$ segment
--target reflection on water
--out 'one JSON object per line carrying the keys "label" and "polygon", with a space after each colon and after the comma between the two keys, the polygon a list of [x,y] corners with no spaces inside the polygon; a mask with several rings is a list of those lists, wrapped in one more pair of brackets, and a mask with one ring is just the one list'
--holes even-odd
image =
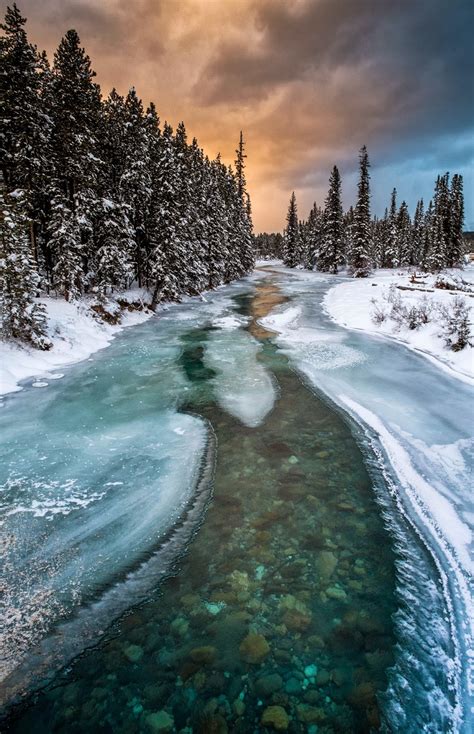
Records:
{"label": "reflection on water", "polygon": [[[392,664],[394,593],[394,559],[364,463],[351,432],[339,415],[307,390],[253,319],[248,328],[252,335],[262,341],[261,362],[276,378],[280,392],[273,410],[257,428],[248,428],[217,407],[212,397],[213,372],[203,362],[207,330],[191,330],[182,340],[181,365],[192,384],[187,407],[211,421],[218,443],[213,503],[177,575],[164,582],[155,597],[123,619],[115,636],[83,657],[49,690],[42,693],[35,704],[10,724],[13,732],[189,732],[367,732],[381,726],[376,694],[386,688],[386,668]],[[256,295],[237,298],[239,311],[258,319],[283,298],[274,284],[257,286]]]}

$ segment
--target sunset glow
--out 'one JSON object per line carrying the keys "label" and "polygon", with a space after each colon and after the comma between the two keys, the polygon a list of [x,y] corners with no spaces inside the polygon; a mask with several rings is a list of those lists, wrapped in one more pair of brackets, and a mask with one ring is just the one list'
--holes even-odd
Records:
{"label": "sunset glow", "polygon": [[343,194],[346,205],[352,202],[359,145],[366,143],[371,153],[374,180],[378,181],[373,207],[382,215],[394,184],[412,208],[419,193],[428,197],[439,170],[457,170],[465,175],[467,211],[466,226],[472,228],[472,153],[473,87],[469,71],[472,66],[471,34],[473,10],[471,2],[459,1],[454,12],[443,20],[444,1],[382,3],[377,1],[303,0],[290,3],[280,0],[143,0],[132,3],[120,0],[24,0],[19,7],[27,15],[30,38],[51,57],[62,35],[70,26],[75,28],[92,60],[104,95],[114,86],[123,93],[134,84],[145,102],[155,100],[162,120],[167,119],[174,127],[182,119],[211,157],[220,151],[225,160],[232,161],[239,131],[242,127],[248,142],[248,182],[253,201],[255,229],[280,230],[289,195],[294,187],[304,216],[315,198],[322,203],[330,167],[337,162],[343,174]]}

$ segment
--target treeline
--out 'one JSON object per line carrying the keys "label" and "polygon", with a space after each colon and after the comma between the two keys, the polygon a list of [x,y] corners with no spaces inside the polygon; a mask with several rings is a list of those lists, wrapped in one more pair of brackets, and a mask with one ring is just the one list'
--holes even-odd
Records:
{"label": "treeline", "polygon": [[268,233],[264,232],[255,236],[254,241],[255,255],[256,259],[283,259],[283,249],[284,239],[282,233]]}
{"label": "treeline", "polygon": [[134,282],[151,290],[153,307],[161,300],[175,300],[226,283],[252,270],[254,259],[250,200],[246,190],[244,141],[241,133],[233,171],[218,158],[210,161],[196,141],[188,142],[185,126],[180,122],[175,132],[166,121],[162,127],[154,104],[145,110],[133,87],[124,98],[115,89],[103,100],[91,64],[74,29],[67,32],[56,51],[53,64],[29,42],[17,5],[7,9],[0,40],[1,161],[0,202],[0,275],[2,334],[44,345],[44,309],[33,300],[43,290],[70,300],[92,292],[101,298]]}
{"label": "treeline", "polygon": [[360,169],[357,203],[346,212],[342,210],[341,179],[338,169],[335,165],[329,178],[329,188],[323,209],[315,203],[306,221],[299,221],[295,194],[291,196],[283,239],[282,259],[288,267],[301,266],[337,274],[339,268],[346,266],[354,277],[366,277],[373,268],[391,268],[414,266],[434,273],[446,267],[457,267],[462,264],[464,249],[462,232],[464,217],[463,178],[457,173],[450,179],[449,172],[437,178],[433,199],[425,209],[423,199],[418,202],[412,219],[405,200],[398,206],[396,189],[392,192],[390,204],[382,219],[372,218],[370,212],[370,189],[369,160],[365,145],[360,152]]}

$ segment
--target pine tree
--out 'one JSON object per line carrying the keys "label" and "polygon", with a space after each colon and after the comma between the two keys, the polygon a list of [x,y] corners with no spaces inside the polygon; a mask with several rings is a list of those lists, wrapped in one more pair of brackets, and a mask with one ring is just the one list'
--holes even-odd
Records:
{"label": "pine tree", "polygon": [[306,229],[306,246],[303,260],[303,264],[306,269],[312,270],[315,268],[321,247],[321,243],[323,223],[323,213],[320,207],[314,202],[313,206],[308,217]]}
{"label": "pine tree", "polygon": [[45,113],[42,91],[46,68],[43,57],[39,55],[35,47],[29,43],[24,26],[26,22],[15,4],[7,9],[4,23],[0,27],[4,33],[0,40],[0,96],[2,107],[2,124],[0,128],[0,150],[3,178],[6,189],[25,192],[22,198],[24,211],[29,221],[29,235],[32,252],[37,265],[40,259],[37,240],[43,206],[43,191],[50,167],[48,157],[50,153],[49,141],[51,129],[49,117]]}
{"label": "pine tree", "polygon": [[443,251],[445,260],[442,267],[444,267],[451,239],[451,208],[449,184],[449,173],[446,173],[442,176],[438,176],[435,186],[434,205],[434,215],[440,220],[443,243]]}
{"label": "pine tree", "polygon": [[397,267],[401,264],[399,260],[399,248],[397,218],[397,192],[395,187],[392,191],[388,216],[387,235],[387,242],[385,252],[383,267],[391,268],[392,267]]}
{"label": "pine tree", "polygon": [[237,225],[241,239],[241,258],[242,274],[250,272],[253,268],[254,264],[254,246],[252,230],[252,223],[249,204],[250,200],[246,191],[245,162],[246,157],[245,150],[245,144],[242,131],[240,131],[239,145],[236,151],[235,170],[235,175],[237,187],[236,214]]}
{"label": "pine tree", "polygon": [[236,154],[235,167],[238,191],[238,195],[243,201],[245,196],[246,190],[245,165],[245,158],[247,157],[244,151],[245,149],[245,144],[242,131],[240,131],[239,145],[235,152]]}
{"label": "pine tree", "polygon": [[300,247],[298,221],[296,197],[294,191],[291,196],[287,216],[287,224],[284,235],[283,263],[287,266],[293,268],[297,266],[300,260]]}
{"label": "pine tree", "polygon": [[423,264],[425,233],[425,224],[424,205],[423,198],[417,202],[413,223],[412,254],[411,265],[419,265]]}
{"label": "pine tree", "polygon": [[219,156],[211,163],[207,162],[205,169],[205,190],[206,194],[204,215],[205,219],[207,247],[208,287],[213,289],[225,281],[225,264],[229,259],[228,246],[228,222],[224,199],[222,191],[223,185],[221,178],[223,174],[222,165]]}
{"label": "pine tree", "polygon": [[51,346],[46,337],[46,315],[44,307],[35,301],[40,279],[33,260],[27,233],[27,221],[22,209],[24,205],[23,196],[19,191],[9,195],[4,193],[3,182],[0,189],[0,312],[1,332],[3,339],[12,338],[31,344],[37,348],[48,350]]}
{"label": "pine tree", "polygon": [[446,255],[445,248],[446,248],[444,228],[442,216],[434,211],[430,219],[428,227],[429,248],[426,259],[426,266],[429,271],[434,273],[440,271],[445,267]]}
{"label": "pine tree", "polygon": [[450,220],[451,226],[450,239],[447,250],[446,257],[446,263],[447,267],[458,267],[462,262],[464,251],[463,233],[464,215],[463,176],[458,174],[454,174],[452,180],[450,195],[450,203],[451,215]]}
{"label": "pine tree", "polygon": [[361,147],[359,160],[360,164],[360,176],[358,186],[358,198],[354,214],[354,223],[352,229],[350,263],[350,271],[353,277],[367,277],[370,273],[371,267],[370,254],[372,247],[371,234],[369,172],[369,160],[366,146]]}
{"label": "pine tree", "polygon": [[402,201],[398,213],[396,222],[397,230],[397,239],[398,249],[396,259],[397,267],[404,267],[411,264],[412,256],[412,232],[410,216],[406,202]]}
{"label": "pine tree", "polygon": [[[95,273],[90,270],[95,258],[94,223],[101,209],[101,198],[99,194],[99,182],[102,163],[100,156],[99,141],[101,106],[99,86],[93,82],[95,74],[92,70],[90,60],[81,46],[79,37],[75,30],[69,30],[62,40],[55,55],[48,95],[48,112],[52,122],[53,177],[51,184],[52,209],[48,229],[51,240],[48,248],[61,253],[61,264],[55,263],[53,269],[53,281],[58,281],[58,273],[65,277],[62,288],[69,297],[76,297],[95,279]],[[72,253],[70,258],[66,255],[65,231],[73,237]],[[82,251],[80,261],[76,256],[78,248]],[[80,264],[82,276],[75,270]],[[61,218],[61,213],[65,213],[65,222]]]}
{"label": "pine tree", "polygon": [[96,281],[99,294],[102,298],[110,291],[128,286],[133,276],[132,258],[136,243],[133,230],[127,214],[127,209],[125,205],[115,203],[108,199],[103,199],[102,204],[103,210],[101,214],[97,228],[97,242],[98,248],[96,256]]}
{"label": "pine tree", "polygon": [[334,165],[329,181],[329,189],[325,205],[321,242],[321,246],[317,262],[317,266],[319,270],[329,272],[336,274],[339,266],[343,263],[344,237],[343,236],[343,212],[341,200],[341,180],[338,168]]}
{"label": "pine tree", "polygon": [[151,166],[149,155],[147,132],[142,102],[138,97],[134,88],[130,88],[124,103],[125,117],[125,133],[123,145],[124,155],[124,167],[119,183],[119,192],[120,200],[126,204],[130,212],[129,216],[133,231],[133,236],[135,243],[134,261],[135,265],[135,273],[139,286],[144,285],[144,274],[146,270],[147,251],[146,244],[146,220],[152,191]]}
{"label": "pine tree", "polygon": [[58,191],[53,198],[50,228],[50,237],[49,246],[53,256],[54,265],[52,274],[53,286],[57,292],[62,294],[67,302],[80,298],[84,290],[83,249],[80,230],[74,211],[70,208],[70,202],[63,193]]}

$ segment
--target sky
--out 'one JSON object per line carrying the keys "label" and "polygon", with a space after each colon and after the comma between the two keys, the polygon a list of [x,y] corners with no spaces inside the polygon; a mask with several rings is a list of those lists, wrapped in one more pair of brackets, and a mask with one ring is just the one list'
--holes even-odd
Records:
{"label": "sky", "polygon": [[52,58],[63,33],[75,27],[94,67],[104,96],[115,86],[122,94],[134,85],[146,105],[153,99],[163,122],[166,118],[174,127],[183,119],[190,138],[195,136],[211,158],[219,152],[231,164],[241,128],[247,144],[247,182],[252,201],[255,231],[282,231],[290,194],[295,190],[300,216],[305,219],[314,200],[323,205],[330,170],[335,163],[341,171],[345,207],[355,202],[359,148],[366,143],[371,161],[373,213],[382,216],[394,185],[412,211],[419,196],[429,201],[437,173],[463,173],[465,183],[466,229],[474,230],[474,2],[470,0],[46,0],[16,0],[27,21],[29,39]]}

